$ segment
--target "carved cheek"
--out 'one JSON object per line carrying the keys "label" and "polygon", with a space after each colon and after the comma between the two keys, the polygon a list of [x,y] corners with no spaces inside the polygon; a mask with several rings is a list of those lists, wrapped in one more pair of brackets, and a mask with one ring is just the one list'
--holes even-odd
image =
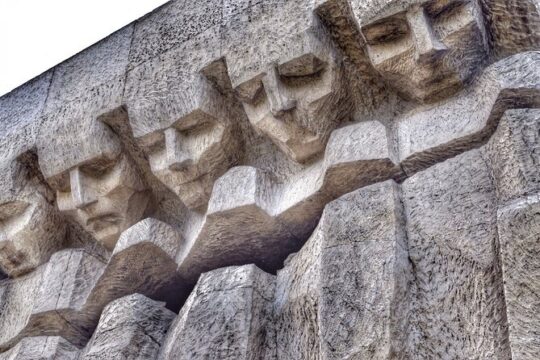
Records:
{"label": "carved cheek", "polygon": [[133,162],[125,156],[124,156],[115,164],[113,169],[104,176],[100,178],[93,178],[92,181],[98,198],[101,197],[109,197],[111,193],[115,193],[120,189],[125,187],[133,190],[134,191],[143,191],[145,188],[141,175]]}
{"label": "carved cheek", "polygon": [[223,148],[225,129],[223,125],[215,124],[204,131],[195,135],[189,135],[184,138],[184,151],[188,153],[193,164],[192,171],[196,172],[198,176],[212,171],[223,164],[220,163],[223,157]]}
{"label": "carved cheek", "polygon": [[368,45],[368,53],[371,61],[374,67],[381,72],[406,73],[414,69],[414,45],[409,34],[406,37],[397,41],[375,45]]}
{"label": "carved cheek", "polygon": [[62,212],[71,212],[76,210],[75,203],[74,203],[72,195],[70,191],[65,192],[63,191],[57,191],[56,193],[56,197],[58,209]]}
{"label": "carved cheek", "polygon": [[465,5],[456,13],[451,16],[444,17],[434,22],[433,27],[437,36],[449,49],[455,53],[470,52],[478,52],[482,53],[487,50],[483,40],[484,27],[481,14],[477,4],[472,2]]}
{"label": "carved cheek", "polygon": [[255,104],[243,102],[243,106],[246,114],[251,124],[257,127],[257,124],[265,118],[270,112],[270,106],[268,102],[265,93],[262,99]]}
{"label": "carved cheek", "polygon": [[8,240],[13,240],[20,239],[24,241],[24,239],[28,240],[32,237],[32,234],[38,232],[37,229],[40,229],[46,217],[46,213],[40,207],[38,203],[32,203],[21,213],[14,216],[8,219],[2,223],[2,226],[4,233]]}
{"label": "carved cheek", "polygon": [[309,88],[296,96],[299,100],[298,110],[302,112],[308,112],[303,116],[312,117],[318,112],[326,113],[331,109],[333,110],[335,106],[339,101],[341,97],[341,93],[344,92],[341,72],[332,67],[323,74],[321,78],[316,80],[309,84]]}

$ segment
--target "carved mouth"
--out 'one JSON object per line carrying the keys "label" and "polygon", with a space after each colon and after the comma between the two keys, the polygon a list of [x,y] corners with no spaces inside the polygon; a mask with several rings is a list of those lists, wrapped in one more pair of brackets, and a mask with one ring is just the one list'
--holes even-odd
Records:
{"label": "carved mouth", "polygon": [[98,215],[90,218],[86,221],[86,226],[93,231],[98,232],[106,228],[120,224],[122,220],[120,216],[114,213],[109,213],[105,214]]}

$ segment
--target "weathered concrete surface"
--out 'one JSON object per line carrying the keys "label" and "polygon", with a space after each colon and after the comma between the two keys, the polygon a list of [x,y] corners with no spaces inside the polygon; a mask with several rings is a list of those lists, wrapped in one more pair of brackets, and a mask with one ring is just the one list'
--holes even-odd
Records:
{"label": "weathered concrete surface", "polygon": [[523,196],[538,193],[540,189],[540,110],[532,109],[520,109],[506,112],[503,117],[496,132],[485,147],[486,157],[490,164],[499,202],[503,204]]}
{"label": "weathered concrete surface", "polygon": [[333,359],[356,358],[385,359],[396,355],[405,358],[404,338],[407,334],[406,326],[409,316],[406,303],[408,286],[412,279],[408,257],[398,185],[391,180],[358,190],[331,203],[327,206],[316,230],[301,251],[290,258],[284,268],[278,272],[276,296],[274,304],[276,341],[278,359]]}
{"label": "weathered concrete surface", "polygon": [[540,262],[538,255],[540,248],[540,196],[536,194],[522,198],[500,209],[498,213],[498,228],[501,247],[501,254],[507,314],[508,318],[510,346],[513,359],[535,359],[540,352],[540,315],[537,310],[540,305],[539,285],[540,277]]}
{"label": "weathered concrete surface", "polygon": [[274,277],[263,272],[252,264],[247,266],[223,268],[203,274],[192,293],[172,325],[159,355],[159,359],[272,359],[267,347],[269,334],[267,330],[271,320],[271,303],[275,287]]}
{"label": "weathered concrete surface", "polygon": [[230,170],[215,183],[205,218],[195,238],[188,239],[180,248],[177,258],[181,275],[187,279],[196,279],[199,274],[214,268],[242,263],[255,263],[266,271],[275,271],[280,268],[287,255],[298,250],[316,225],[326,203],[348,192],[371,183],[396,177],[402,172],[392,160],[385,128],[380,122],[372,121],[349,126],[335,131],[330,138],[324,159],[315,163],[285,184],[279,182],[272,175],[252,167],[237,167]]}
{"label": "weathered concrete surface", "polygon": [[539,211],[540,170],[539,163],[540,110],[520,109],[506,112],[496,132],[485,148],[485,156],[490,165],[499,203],[497,218],[500,253],[503,275],[510,344],[512,358],[527,359],[535,358],[540,352],[540,346],[538,330],[540,322],[537,310],[540,300],[537,289],[540,276],[540,265],[537,254],[540,242],[539,231],[540,222]]}
{"label": "weathered concrete surface", "polygon": [[481,145],[491,136],[504,112],[509,109],[520,108],[538,108],[540,104],[540,74],[537,70],[540,63],[540,52],[528,52],[512,56],[496,63],[487,69],[470,88],[449,101],[437,106],[430,106],[426,109],[415,110],[399,119],[398,134],[399,159],[408,175],[467,150]]}
{"label": "weathered concrete surface", "polygon": [[[171,1],[0,99],[0,358],[75,358],[81,350],[90,358],[210,358],[273,359],[483,359],[538,358],[538,248],[540,57],[538,0],[274,0]],[[169,310],[181,312],[167,335],[166,328],[174,315]]]}
{"label": "weathered concrete surface", "polygon": [[76,346],[83,346],[93,329],[93,324],[85,321],[85,317],[78,313],[90,294],[105,265],[102,261],[82,250],[64,250],[54,254],[48,263],[22,278],[5,280],[3,284],[2,308],[0,326],[0,349],[5,350],[11,347],[24,337],[35,336],[61,336]]}
{"label": "weathered concrete surface", "polygon": [[74,346],[61,337],[49,336],[41,336],[37,337],[31,337],[22,339],[15,347],[6,352],[0,354],[0,359],[5,360],[77,360],[79,355],[79,350]]}
{"label": "weathered concrete surface", "polygon": [[420,359],[439,358],[443,359],[476,357],[509,359],[509,352],[503,285],[498,257],[497,214],[497,199],[488,168],[480,150],[473,150],[422,171],[403,182],[403,198],[407,220],[407,236],[414,277],[414,298],[412,302],[414,316],[411,321],[412,350]]}
{"label": "weathered concrete surface", "polygon": [[94,360],[101,359],[154,359],[157,355],[162,342],[169,327],[176,314],[165,308],[163,303],[153,301],[139,294],[134,294],[111,302],[103,311],[98,325],[91,339],[78,359]]}

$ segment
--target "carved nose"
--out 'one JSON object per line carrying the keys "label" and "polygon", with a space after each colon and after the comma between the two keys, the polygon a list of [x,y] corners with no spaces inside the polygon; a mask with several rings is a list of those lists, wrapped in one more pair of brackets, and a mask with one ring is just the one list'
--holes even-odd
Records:
{"label": "carved nose", "polygon": [[97,202],[97,198],[91,189],[85,183],[85,176],[78,167],[70,171],[70,181],[72,197],[74,204],[77,209],[83,209]]}
{"label": "carved nose", "polygon": [[176,155],[167,158],[168,164],[168,168],[173,171],[180,171],[184,170],[192,164],[192,160],[186,157],[179,156],[175,154]]}
{"label": "carved nose", "polygon": [[274,117],[279,118],[284,116],[288,112],[296,108],[297,102],[289,97],[279,77],[278,71],[275,67],[271,67],[263,79],[263,83],[268,99],[270,106],[270,110]]}
{"label": "carved nose", "polygon": [[423,8],[419,7],[408,10],[407,17],[412,34],[416,50],[415,53],[415,59],[417,62],[425,64],[433,61],[443,56],[448,50],[446,46],[442,42],[438,40],[427,17]]}
{"label": "carved nose", "polygon": [[181,138],[179,135],[177,130],[173,128],[165,130],[166,150],[166,156],[167,168],[174,171],[180,171],[185,169],[192,164],[192,160],[190,156],[181,148]]}

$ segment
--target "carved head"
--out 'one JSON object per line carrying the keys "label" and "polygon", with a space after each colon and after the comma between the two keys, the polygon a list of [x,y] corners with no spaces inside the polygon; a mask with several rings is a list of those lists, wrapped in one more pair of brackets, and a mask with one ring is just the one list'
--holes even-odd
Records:
{"label": "carved head", "polygon": [[127,100],[130,121],[135,137],[147,156],[153,174],[180,198],[189,209],[205,209],[210,197],[214,181],[236,163],[240,154],[240,136],[237,131],[230,101],[210,79],[220,72],[226,72],[223,61],[218,60],[219,54],[212,51],[220,48],[211,44],[212,39],[220,39],[210,30],[153,60],[136,67],[128,73]]}
{"label": "carved head", "polygon": [[247,22],[241,18],[232,20],[240,23],[232,24],[225,37],[228,48],[227,61],[230,77],[236,93],[243,104],[247,117],[258,133],[268,137],[277,147],[295,161],[302,163],[324,151],[330,133],[342,119],[348,116],[346,102],[346,91],[340,55],[318,18],[311,15],[301,15],[297,18],[285,17],[283,21],[275,19],[266,23],[265,18],[259,21]]}
{"label": "carved head", "polygon": [[462,87],[465,82],[470,79],[481,66],[487,55],[487,45],[482,14],[478,0],[410,0],[406,1],[388,0],[384,1],[378,0],[363,1],[357,0],[352,2],[355,14],[360,23],[361,30],[366,42],[367,52],[373,66],[382,76],[387,83],[407,98],[426,102],[435,101],[450,95]]}
{"label": "carved head", "polygon": [[39,179],[35,170],[38,167],[29,165],[29,159],[22,155],[20,159],[6,160],[0,164],[0,269],[10,276],[19,276],[32,270],[46,261],[56,251],[60,250],[65,242],[66,227],[53,204],[54,198],[52,193]]}
{"label": "carved head", "polygon": [[141,220],[149,199],[149,192],[137,167],[132,159],[123,149],[119,140],[112,130],[100,121],[95,119],[67,121],[63,118],[55,118],[42,130],[38,149],[40,167],[47,181],[56,192],[57,202],[59,210],[69,215],[108,249],[113,249],[122,231]]}

